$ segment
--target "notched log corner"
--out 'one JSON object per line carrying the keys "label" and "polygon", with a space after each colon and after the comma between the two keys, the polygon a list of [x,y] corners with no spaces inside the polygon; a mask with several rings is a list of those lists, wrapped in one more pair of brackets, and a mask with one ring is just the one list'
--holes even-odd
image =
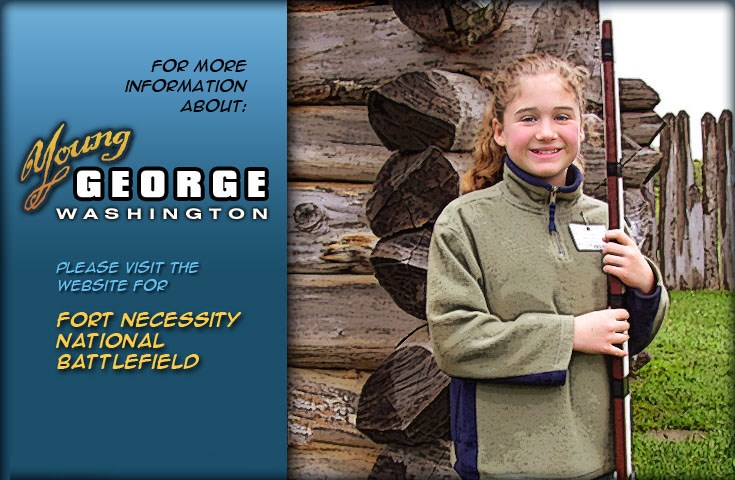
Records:
{"label": "notched log corner", "polygon": [[368,379],[362,389],[358,403],[356,427],[364,434],[377,443],[394,443],[402,445],[415,445],[449,439],[449,388],[450,378],[440,370],[433,356],[426,329],[422,329],[390,355],[384,361]]}
{"label": "notched log corner", "polygon": [[480,42],[492,36],[501,26],[506,13],[511,2],[507,0],[493,1],[486,0],[464,1],[460,0],[446,1],[395,0],[391,2],[396,14],[403,24],[428,41],[449,50],[461,50]]}
{"label": "notched log corner", "polygon": [[367,101],[369,122],[379,139],[389,150],[422,151],[430,145],[435,145],[446,151],[470,151],[478,134],[487,105],[492,95],[474,77],[437,69],[405,73],[370,92]]}
{"label": "notched log corner", "polygon": [[418,318],[426,319],[425,307],[426,303],[426,275],[428,264],[428,253],[433,225],[427,225],[419,229],[401,232],[393,236],[384,238],[377,243],[369,259],[375,275],[381,285],[401,309]]}
{"label": "notched log corner", "polygon": [[619,100],[621,112],[636,111],[651,111],[657,106],[660,101],[660,97],[657,92],[650,87],[646,82],[640,79],[626,79],[620,78],[618,81]]}
{"label": "notched log corner", "polygon": [[450,448],[449,441],[436,441],[432,443],[419,446],[389,445],[384,448],[375,462],[374,466],[368,478],[370,480],[392,480],[396,479],[427,480],[459,480],[459,476],[452,467],[450,459]]}
{"label": "notched log corner", "polygon": [[459,196],[459,173],[438,147],[429,146],[425,151],[417,154],[398,152],[391,156],[378,174],[371,194],[367,201],[366,215],[371,229],[379,237],[385,237],[403,230],[419,228],[436,219],[446,205]]}

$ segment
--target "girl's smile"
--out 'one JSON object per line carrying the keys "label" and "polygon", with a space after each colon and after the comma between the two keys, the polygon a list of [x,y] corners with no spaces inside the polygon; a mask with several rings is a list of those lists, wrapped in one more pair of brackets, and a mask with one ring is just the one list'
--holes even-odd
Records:
{"label": "girl's smile", "polygon": [[538,158],[542,160],[555,158],[562,150],[561,148],[555,148],[551,149],[532,149],[531,152]]}

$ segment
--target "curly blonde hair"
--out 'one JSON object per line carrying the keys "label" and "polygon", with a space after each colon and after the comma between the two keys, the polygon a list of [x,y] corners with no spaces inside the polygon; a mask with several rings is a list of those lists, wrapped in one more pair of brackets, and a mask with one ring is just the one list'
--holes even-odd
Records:
{"label": "curly blonde hair", "polygon": [[[501,123],[507,105],[517,96],[521,77],[528,75],[535,75],[551,73],[559,75],[578,102],[580,115],[585,114],[583,90],[590,75],[586,68],[574,65],[557,57],[542,53],[534,53],[519,57],[492,76],[490,72],[484,72],[480,78],[481,84],[492,91],[493,97],[487,106],[482,128],[476,140],[473,155],[473,164],[463,177],[460,184],[461,194],[489,187],[499,182],[502,178],[505,149],[495,142],[492,121],[496,119]],[[581,170],[583,166],[583,160],[579,154],[574,162]]]}

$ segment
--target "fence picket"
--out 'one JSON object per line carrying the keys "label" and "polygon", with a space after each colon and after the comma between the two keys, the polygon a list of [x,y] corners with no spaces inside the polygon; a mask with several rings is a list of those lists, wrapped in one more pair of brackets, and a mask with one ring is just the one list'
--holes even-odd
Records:
{"label": "fence picket", "polygon": [[722,283],[718,259],[718,242],[719,226],[718,222],[719,186],[719,176],[717,142],[717,122],[713,115],[706,113],[702,118],[701,123],[703,152],[702,157],[702,171],[704,230],[704,288],[713,289],[720,289]]}
{"label": "fence picket", "polygon": [[658,233],[660,266],[664,282],[667,288],[676,288],[675,250],[676,226],[676,188],[677,166],[676,162],[677,154],[677,145],[675,133],[675,116],[668,112],[664,117],[665,126],[660,134],[660,150],[663,155],[659,175],[660,186],[659,191],[660,202],[659,225]]}
{"label": "fence picket", "polygon": [[689,115],[683,110],[675,116],[669,112],[664,118],[665,125],[660,138],[661,166],[659,172],[659,209],[657,255],[665,285],[671,289],[716,289],[735,290],[735,237],[734,233],[735,172],[732,165],[732,112],[724,110],[717,121],[709,112],[701,118],[702,152],[702,188],[698,188],[695,176],[695,166],[692,160],[689,131]]}
{"label": "fence picket", "polygon": [[721,194],[719,201],[720,217],[721,255],[723,270],[724,289],[735,290],[735,267],[733,263],[735,255],[735,235],[733,231],[735,227],[734,213],[735,209],[735,170],[732,164],[732,111],[724,110],[720,115],[717,126],[718,134],[718,166],[721,173],[720,178],[725,180],[721,182],[720,189]]}
{"label": "fence picket", "polygon": [[682,234],[679,238],[681,255],[676,258],[680,261],[677,265],[680,288],[694,290],[703,288],[704,270],[704,261],[703,214],[702,195],[696,184],[690,145],[689,115],[684,111],[680,111],[676,118],[679,146],[678,151],[680,172],[686,174],[679,177],[680,192],[685,192],[680,199],[680,213],[679,217],[683,223]]}

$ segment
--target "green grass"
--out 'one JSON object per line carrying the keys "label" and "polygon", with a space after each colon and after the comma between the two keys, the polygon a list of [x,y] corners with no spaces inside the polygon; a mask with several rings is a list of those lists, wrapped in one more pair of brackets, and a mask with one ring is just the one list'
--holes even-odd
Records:
{"label": "green grass", "polygon": [[[694,292],[670,292],[671,304],[667,319],[652,344],[648,348],[654,359],[632,379],[634,428],[633,444],[637,478],[641,480],[658,479],[735,479],[735,350],[735,295],[731,292],[698,291]],[[649,431],[675,429],[701,432],[700,436],[689,440],[677,441],[654,438]]]}

